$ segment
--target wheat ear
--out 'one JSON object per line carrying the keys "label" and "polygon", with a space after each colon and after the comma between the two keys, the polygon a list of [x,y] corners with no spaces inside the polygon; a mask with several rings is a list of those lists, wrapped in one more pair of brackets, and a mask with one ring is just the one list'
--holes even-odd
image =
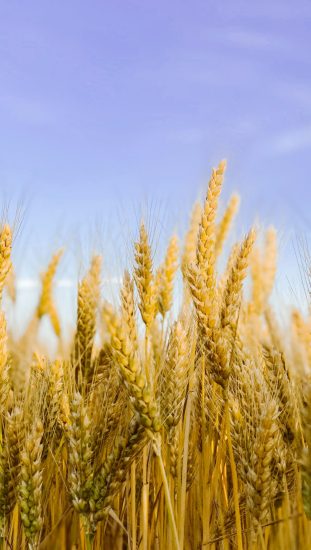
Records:
{"label": "wheat ear", "polygon": [[237,194],[233,194],[230,199],[227,207],[223,216],[216,229],[215,248],[216,258],[221,253],[224,243],[228,234],[230,230],[231,225],[239,207],[240,199]]}
{"label": "wheat ear", "polygon": [[138,305],[142,318],[148,329],[149,329],[156,314],[156,298],[154,284],[152,256],[147,233],[143,223],[140,228],[140,236],[139,241],[135,243],[135,259],[136,265],[134,271],[134,277],[140,300]]}
{"label": "wheat ear", "polygon": [[164,262],[160,267],[158,272],[159,276],[159,282],[157,291],[158,309],[163,318],[170,309],[172,305],[174,279],[178,265],[178,241],[176,236],[174,234],[169,243]]}
{"label": "wheat ear", "polygon": [[77,376],[81,378],[80,383],[87,383],[91,381],[93,374],[92,355],[94,340],[96,329],[96,316],[100,293],[101,265],[101,257],[96,255],[92,260],[90,270],[79,285],[78,294],[77,332],[76,330],[75,341],[74,360]]}
{"label": "wheat ear", "polygon": [[43,524],[41,495],[42,491],[42,463],[41,465],[43,427],[42,422],[38,420],[33,428],[26,437],[24,445],[20,455],[21,464],[20,477],[18,492],[21,517],[22,522],[30,550],[34,550],[38,548],[41,529]]}
{"label": "wheat ear", "polygon": [[42,274],[41,278],[42,284],[41,293],[37,310],[37,315],[39,319],[45,315],[49,315],[55,334],[59,337],[61,331],[60,324],[58,316],[53,299],[52,291],[53,289],[53,283],[58,265],[63,254],[63,248],[54,254],[50,262],[46,271]]}
{"label": "wheat ear", "polygon": [[0,303],[1,305],[3,289],[6,281],[7,276],[12,266],[11,260],[12,240],[12,234],[10,226],[6,223],[2,228],[0,234]]}

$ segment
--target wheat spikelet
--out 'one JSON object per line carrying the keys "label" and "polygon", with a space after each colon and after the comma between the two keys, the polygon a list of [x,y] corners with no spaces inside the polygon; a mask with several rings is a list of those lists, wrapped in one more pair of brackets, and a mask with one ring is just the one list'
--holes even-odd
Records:
{"label": "wheat spikelet", "polygon": [[235,243],[232,247],[224,270],[218,281],[217,290],[218,297],[219,303],[223,303],[223,298],[224,292],[228,284],[228,280],[230,276],[240,250],[240,243]]}
{"label": "wheat spikelet", "polygon": [[41,493],[42,491],[42,466],[41,462],[42,448],[41,442],[43,431],[42,423],[38,420],[33,428],[25,438],[25,442],[20,455],[21,465],[18,493],[21,519],[29,547],[29,548],[37,549],[43,520],[42,513]]}
{"label": "wheat spikelet", "polygon": [[[234,315],[236,320],[238,313],[239,300],[241,299],[242,284],[244,279],[247,266],[247,260],[254,238],[254,232],[251,231],[242,245],[240,253],[235,250],[232,261],[233,265],[227,279],[225,289],[218,293],[215,287],[211,298],[206,291],[203,278],[200,274],[197,266],[192,265],[188,270],[188,283],[192,296],[197,315],[198,326],[202,339],[201,349],[206,357],[205,368],[209,369],[212,374],[215,381],[225,389],[227,388],[231,367],[231,358],[235,344],[236,335],[234,328]],[[220,310],[218,303],[221,297],[223,304],[219,318],[218,311]],[[230,328],[231,335],[225,329]]]}
{"label": "wheat spikelet", "polygon": [[130,339],[134,348],[136,348],[138,344],[137,328],[136,323],[136,308],[134,296],[134,285],[129,273],[125,270],[121,292],[122,319],[123,320],[127,328]]}
{"label": "wheat spikelet", "polygon": [[215,221],[216,217],[219,197],[221,190],[226,163],[222,161],[216,170],[213,170],[209,184],[199,229],[197,245],[197,263],[200,271],[206,283],[207,291],[211,293],[214,291],[215,281],[214,282],[215,275],[214,271],[216,258],[215,253],[216,231]]}
{"label": "wheat spikelet", "polygon": [[249,260],[249,256],[255,239],[255,233],[252,229],[243,242],[238,253],[237,254],[227,281],[226,287],[223,293],[223,301],[221,313],[221,324],[222,328],[228,327],[234,330],[239,310],[243,282],[245,278]]}
{"label": "wheat spikelet", "polygon": [[187,334],[183,327],[181,322],[177,321],[172,328],[168,344],[166,361],[160,376],[159,389],[159,397],[161,405],[161,414],[166,428],[170,431],[171,428],[176,427],[180,419],[186,394],[188,377],[188,363],[189,355],[187,338]]}
{"label": "wheat spikelet", "polygon": [[173,292],[173,283],[175,274],[177,270],[178,264],[178,241],[176,236],[174,235],[171,239],[169,243],[165,259],[163,263],[160,267],[158,272],[159,274],[159,282],[157,290],[158,309],[161,314],[163,318],[170,309],[172,304]]}
{"label": "wheat spikelet", "polygon": [[217,323],[218,311],[218,304],[216,292],[216,281],[215,266],[216,258],[215,249],[216,229],[215,222],[219,197],[223,181],[223,177],[226,165],[223,160],[215,171],[213,170],[211,179],[209,183],[208,190],[200,223],[198,235],[196,255],[196,265],[189,265],[187,272],[187,279],[197,312],[201,320],[205,317],[204,324],[204,331],[214,328]]}
{"label": "wheat spikelet", "polygon": [[166,342],[163,336],[163,320],[155,319],[151,326],[149,334],[150,344],[150,353],[148,358],[155,383],[156,383],[160,372],[163,366],[165,349]]}
{"label": "wheat spikelet", "polygon": [[254,445],[253,454],[254,456],[253,461],[256,477],[256,481],[252,483],[252,475],[248,476],[249,480],[249,484],[247,497],[251,512],[260,524],[266,519],[269,513],[269,507],[271,502],[275,496],[275,489],[271,482],[271,467],[274,451],[278,444],[279,433],[278,426],[276,421],[278,413],[276,403],[272,401],[266,406],[264,406],[260,416],[258,433],[257,434],[257,439]]}
{"label": "wheat spikelet", "polygon": [[126,436],[117,437],[113,447],[100,469],[95,478],[92,493],[90,500],[90,508],[92,512],[92,524],[96,523],[105,517],[111,505],[113,497],[120,487],[121,484],[125,482],[126,475],[132,462],[137,454],[143,448],[146,438],[146,434],[144,428],[135,420],[130,423]]}
{"label": "wheat spikelet", "polygon": [[3,415],[5,410],[10,388],[9,371],[8,355],[7,346],[7,341],[6,322],[4,314],[1,310],[0,312],[0,417]]}
{"label": "wheat spikelet", "polygon": [[212,316],[212,309],[208,303],[206,294],[205,289],[204,280],[200,273],[198,268],[196,264],[191,264],[187,270],[187,280],[193,301],[195,308],[199,325],[201,330],[206,334],[209,332],[211,325],[213,326],[215,322],[214,316]]}
{"label": "wheat spikelet", "polygon": [[279,402],[279,416],[280,428],[284,434],[285,442],[292,443],[299,431],[299,408],[295,386],[285,360],[284,354],[272,348],[266,346],[263,350],[263,354],[266,366],[268,367],[268,382],[270,385],[272,395],[275,394]]}
{"label": "wheat spikelet", "polygon": [[53,283],[57,268],[61,258],[63,254],[63,248],[54,254],[48,266],[46,271],[41,275],[42,286],[41,293],[37,310],[37,315],[40,320],[44,315],[49,315],[55,334],[59,337],[61,330],[57,312],[54,304],[52,292]]}
{"label": "wheat spikelet", "polygon": [[[120,376],[117,366],[114,360],[112,346],[108,342],[103,345],[94,360],[95,368],[95,373],[87,395],[88,411],[89,417],[97,420],[92,425],[92,447],[94,451],[94,455],[99,455],[103,452],[103,448],[109,447],[114,439],[120,424],[120,417],[129,409],[128,394]],[[106,304],[103,309],[108,309]]]}
{"label": "wheat spikelet", "polygon": [[240,199],[237,194],[233,194],[230,199],[224,214],[216,229],[215,248],[216,258],[221,253],[223,246],[230,229],[230,227],[239,207]]}
{"label": "wheat spikelet", "polygon": [[62,396],[64,389],[64,379],[63,362],[60,360],[55,360],[48,366],[47,373],[48,381],[47,379],[46,400],[46,409],[44,417],[44,421],[43,450],[43,456],[46,456],[49,448],[53,449],[57,433],[57,429],[60,425],[61,404]]}
{"label": "wheat spikelet", "polygon": [[141,224],[140,231],[140,237],[139,241],[135,243],[135,258],[136,266],[134,270],[134,277],[140,300],[138,305],[143,321],[149,329],[156,314],[156,298],[154,286],[154,279],[152,270],[153,268],[150,245],[149,246],[148,236],[144,224]]}
{"label": "wheat spikelet", "polygon": [[278,422],[278,404],[268,390],[261,372],[255,366],[252,360],[246,359],[243,368],[244,377],[239,379],[237,396],[241,404],[235,401],[238,411],[232,415],[233,429],[233,438],[236,455],[237,467],[244,485],[247,509],[251,515],[254,529],[268,518],[271,503],[276,496],[278,489],[274,482],[273,472],[275,452],[281,441],[281,435]]}
{"label": "wheat spikelet", "polygon": [[1,305],[3,289],[6,281],[7,276],[12,266],[11,260],[12,238],[12,233],[9,225],[5,224],[2,228],[0,234],[0,303]]}
{"label": "wheat spikelet", "polygon": [[89,271],[79,285],[78,298],[77,329],[75,339],[74,361],[77,373],[81,378],[80,384],[83,381],[89,382],[92,378],[93,373],[92,362],[92,355],[94,340],[96,329],[96,317],[97,307],[100,295],[101,260],[100,256],[94,256],[92,260],[91,266]]}
{"label": "wheat spikelet", "polygon": [[212,376],[216,383],[220,385],[226,392],[232,367],[232,355],[235,344],[234,340],[230,343],[222,330],[218,327],[210,331],[210,336],[206,340],[204,350],[206,355],[207,367],[210,369]]}
{"label": "wheat spikelet", "polygon": [[122,376],[122,378],[129,392],[132,404],[139,416],[141,423],[152,432],[159,431],[161,425],[157,405],[154,399],[152,390],[147,380],[146,375],[142,368],[136,353],[133,351],[133,347],[119,318],[110,308],[109,317],[107,324],[111,337],[111,343],[114,360]]}
{"label": "wheat spikelet", "polygon": [[93,474],[92,461],[93,453],[91,443],[92,439],[91,434],[91,421],[88,416],[81,394],[77,391],[73,397],[70,407],[70,417],[69,424],[66,431],[66,436],[68,444],[68,461],[69,465],[68,480],[70,494],[73,506],[78,513],[85,514],[89,513],[89,507],[88,500],[90,496],[93,480]]}
{"label": "wheat spikelet", "polygon": [[202,452],[204,442],[207,436],[216,429],[217,421],[222,405],[222,388],[214,383],[214,375],[206,355],[204,342],[200,343],[200,338],[198,338],[196,349],[195,368],[194,389],[194,408],[198,433],[196,440],[200,452]]}
{"label": "wheat spikelet", "polygon": [[5,538],[5,524],[6,516],[13,510],[16,500],[16,493],[18,481],[18,471],[20,459],[20,448],[23,442],[24,437],[22,411],[17,406],[11,413],[6,415],[4,425],[4,431],[1,444],[0,461],[0,537]]}
{"label": "wheat spikelet", "polygon": [[184,240],[184,245],[181,262],[181,266],[182,272],[184,277],[186,277],[188,268],[190,265],[195,263],[196,257],[196,251],[198,235],[200,223],[202,216],[202,206],[198,201],[194,206],[191,217],[189,228]]}
{"label": "wheat spikelet", "polygon": [[15,493],[14,497],[16,497],[16,491],[18,475],[18,471],[20,459],[20,451],[24,441],[25,435],[25,428],[24,415],[23,411],[19,406],[15,406],[10,413],[7,414],[6,421],[6,438],[9,451],[9,455],[10,473]]}

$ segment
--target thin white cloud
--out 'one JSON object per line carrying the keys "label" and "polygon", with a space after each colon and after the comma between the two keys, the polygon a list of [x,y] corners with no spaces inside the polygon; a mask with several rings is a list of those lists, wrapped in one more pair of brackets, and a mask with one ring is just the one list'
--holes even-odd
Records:
{"label": "thin white cloud", "polygon": [[[228,29],[221,37],[224,42],[228,41],[237,46],[245,47],[253,49],[273,51],[292,51],[290,43],[279,36],[276,36],[271,33],[267,33],[250,30],[240,29]],[[217,33],[219,38],[219,33]]]}
{"label": "thin white cloud", "polygon": [[122,282],[122,278],[120,277],[105,277],[107,278],[103,278],[102,281],[103,284],[121,284]]}
{"label": "thin white cloud", "polygon": [[294,130],[282,133],[274,138],[267,146],[267,150],[271,153],[281,155],[304,149],[311,148],[311,125],[303,127],[294,129]]}
{"label": "thin white cloud", "polygon": [[[41,284],[40,280],[35,278],[18,278],[16,282],[16,287],[19,289],[36,289],[40,288]],[[58,288],[72,288],[76,286],[76,282],[71,279],[67,279],[63,278],[65,279],[59,279],[55,281],[55,286]]]}
{"label": "thin white cloud", "polygon": [[16,285],[17,289],[31,289],[38,288],[39,286],[39,281],[35,279],[27,278],[18,278],[16,281]]}
{"label": "thin white cloud", "polygon": [[[18,278],[16,281],[16,285],[17,289],[36,289],[40,288],[41,284],[40,279],[30,278]],[[68,289],[77,287],[77,280],[68,278],[59,279],[55,280],[55,288],[64,288]],[[114,284],[118,285],[122,283],[122,278],[114,276],[115,277],[106,277],[102,279],[102,284]]]}

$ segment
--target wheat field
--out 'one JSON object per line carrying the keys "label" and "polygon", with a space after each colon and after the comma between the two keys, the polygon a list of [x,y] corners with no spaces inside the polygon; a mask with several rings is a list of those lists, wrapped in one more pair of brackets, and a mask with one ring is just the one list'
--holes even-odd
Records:
{"label": "wheat field", "polygon": [[[7,549],[105,550],[116,549],[165,550],[202,549],[223,550],[270,549],[291,550],[311,547],[311,321],[295,308],[284,326],[269,300],[277,273],[277,233],[271,226],[262,240],[254,228],[233,246],[221,269],[219,261],[240,201],[234,194],[221,217],[217,211],[226,165],[223,160],[212,172],[204,202],[195,204],[183,243],[173,234],[161,264],[156,266],[148,232],[143,222],[133,249],[132,269],[124,273],[118,304],[101,298],[102,258],[94,254],[89,269],[78,285],[75,335],[66,345],[53,295],[55,276],[64,251],[56,252],[42,276],[40,300],[24,334],[17,340],[14,326],[8,325],[3,305],[0,312],[0,547]],[[2,223],[0,238],[0,301],[5,292],[11,306],[15,308],[16,295],[11,253],[13,235],[9,223]],[[37,336],[42,318],[48,317],[58,341],[57,356],[47,357]],[[183,283],[176,299],[176,279]]]}

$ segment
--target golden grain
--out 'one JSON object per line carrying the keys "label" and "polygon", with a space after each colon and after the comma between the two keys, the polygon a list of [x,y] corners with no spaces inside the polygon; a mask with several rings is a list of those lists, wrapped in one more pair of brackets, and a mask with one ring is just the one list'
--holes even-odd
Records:
{"label": "golden grain", "polygon": [[[72,338],[63,338],[53,294],[55,275],[62,252],[56,252],[43,276],[38,306],[21,338],[2,308],[1,298],[4,285],[13,300],[4,300],[7,308],[17,305],[11,259],[12,231],[7,223],[0,231],[0,548],[79,550],[129,548],[134,550],[210,548],[214,550],[298,550],[311,545],[311,319],[294,308],[286,325],[269,303],[276,275],[277,254],[276,233],[271,227],[266,233],[263,247],[254,246],[254,229],[229,251],[223,274],[218,275],[218,260],[238,205],[237,195],[232,196],[222,218],[217,222],[218,206],[226,164],[222,161],[211,176],[204,205],[196,204],[182,250],[180,266],[177,235],[170,238],[162,264],[154,266],[154,254],[145,225],[141,224],[138,242],[134,246],[134,269],[124,273],[119,302],[110,303],[101,297],[101,258],[94,255],[88,272],[78,285],[76,326]],[[59,342],[57,357],[49,357],[38,334],[41,320],[47,314]],[[183,285],[174,291],[175,278]]]}

